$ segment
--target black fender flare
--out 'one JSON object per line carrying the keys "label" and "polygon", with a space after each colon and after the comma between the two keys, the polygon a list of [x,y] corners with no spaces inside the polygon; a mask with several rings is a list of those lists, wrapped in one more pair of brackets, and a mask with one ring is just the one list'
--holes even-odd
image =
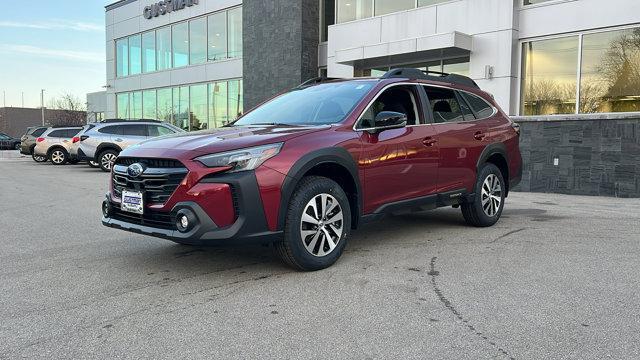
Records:
{"label": "black fender flare", "polygon": [[497,154],[503,157],[507,165],[507,179],[505,179],[507,189],[506,192],[507,196],[510,189],[510,180],[511,176],[509,166],[509,159],[506,147],[503,143],[494,143],[486,146],[480,156],[477,163],[476,168],[476,174],[479,171],[481,166],[486,163],[489,158]]}
{"label": "black fender flare", "polygon": [[99,163],[98,158],[98,157],[103,151],[108,150],[113,150],[118,152],[119,154],[122,150],[122,148],[116,144],[112,143],[102,143],[97,147],[95,152],[94,155],[94,161]]}
{"label": "black fender flare", "polygon": [[289,201],[300,181],[309,170],[318,165],[332,163],[342,166],[349,172],[355,184],[356,192],[357,209],[352,209],[352,217],[355,213],[355,219],[360,219],[362,210],[362,193],[361,184],[358,173],[358,166],[349,152],[345,149],[341,147],[330,147],[316,150],[304,155],[294,163],[286,176],[281,189],[281,195],[277,230],[283,230],[284,228]]}
{"label": "black fender flare", "polygon": [[46,154],[47,158],[50,158],[52,152],[57,149],[61,149],[66,155],[68,158],[69,156],[69,152],[66,148],[61,145],[54,145],[50,147],[49,147]]}

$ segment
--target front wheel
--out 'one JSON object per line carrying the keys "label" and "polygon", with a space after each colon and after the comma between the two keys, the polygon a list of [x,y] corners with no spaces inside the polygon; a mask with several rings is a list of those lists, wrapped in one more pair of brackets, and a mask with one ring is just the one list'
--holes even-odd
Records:
{"label": "front wheel", "polygon": [[105,150],[100,154],[99,159],[99,165],[101,169],[105,172],[110,172],[113,165],[118,155],[117,151],[111,150]]}
{"label": "front wheel", "polygon": [[473,202],[469,203],[465,203],[461,205],[462,213],[465,220],[469,225],[480,227],[486,227],[494,225],[499,219],[503,210],[506,190],[505,181],[501,172],[498,167],[491,163],[487,163],[480,169],[474,189],[475,198]]}
{"label": "front wheel", "polygon": [[347,196],[342,188],[334,181],[325,177],[312,176],[303,179],[298,186],[289,203],[285,225],[284,240],[275,244],[276,252],[285,263],[299,270],[308,271],[320,270],[331,266],[341,255],[346,245],[351,226],[351,210]]}

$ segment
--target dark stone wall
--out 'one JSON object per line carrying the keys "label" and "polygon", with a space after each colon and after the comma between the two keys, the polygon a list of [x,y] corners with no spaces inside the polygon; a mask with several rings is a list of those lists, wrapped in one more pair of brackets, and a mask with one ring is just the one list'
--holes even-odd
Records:
{"label": "dark stone wall", "polygon": [[243,66],[244,88],[244,108],[249,109],[276,94],[294,87],[306,80],[317,76],[317,66],[319,35],[319,2],[315,0],[244,0],[243,5]]}
{"label": "dark stone wall", "polygon": [[[566,119],[537,121],[533,119],[513,119],[521,125],[521,139],[520,144],[524,165],[522,182],[514,191],[548,192],[572,194],[622,197],[640,197],[640,117],[630,118],[623,115],[619,118],[577,119],[570,118]],[[554,166],[554,159],[558,159],[558,164]]]}

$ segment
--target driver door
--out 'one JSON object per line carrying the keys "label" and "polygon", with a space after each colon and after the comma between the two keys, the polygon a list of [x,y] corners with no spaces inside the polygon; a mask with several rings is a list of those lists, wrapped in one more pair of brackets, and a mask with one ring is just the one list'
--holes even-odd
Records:
{"label": "driver door", "polygon": [[411,200],[435,193],[437,182],[437,172],[439,153],[435,141],[436,133],[432,126],[425,124],[420,96],[417,87],[413,85],[394,85],[385,89],[362,115],[356,129],[375,128],[374,120],[376,115],[383,111],[401,112],[407,114],[407,127],[380,131],[362,130],[361,139],[363,146],[361,165],[364,170],[364,213],[367,214],[383,210],[383,206],[406,200]]}

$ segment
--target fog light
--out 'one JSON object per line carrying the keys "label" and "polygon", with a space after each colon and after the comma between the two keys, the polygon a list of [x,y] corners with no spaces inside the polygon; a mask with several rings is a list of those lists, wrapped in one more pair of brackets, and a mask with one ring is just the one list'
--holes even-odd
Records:
{"label": "fog light", "polygon": [[190,231],[196,226],[197,220],[196,216],[191,210],[187,209],[180,209],[176,215],[176,227],[178,231],[185,233]]}
{"label": "fog light", "polygon": [[106,199],[102,204],[102,211],[103,215],[105,218],[109,217],[110,213],[110,205]]}

